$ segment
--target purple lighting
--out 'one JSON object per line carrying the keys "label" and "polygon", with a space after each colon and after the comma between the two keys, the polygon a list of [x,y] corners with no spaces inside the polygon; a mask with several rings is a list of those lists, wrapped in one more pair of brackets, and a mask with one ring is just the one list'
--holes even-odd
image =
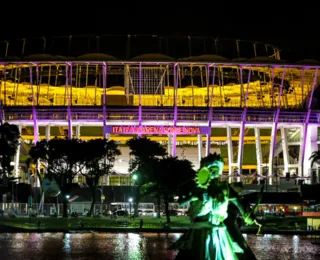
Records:
{"label": "purple lighting", "polygon": [[111,134],[154,134],[165,135],[169,134],[184,135],[208,134],[208,127],[185,126],[140,126],[142,127],[136,126],[107,126],[107,131]]}

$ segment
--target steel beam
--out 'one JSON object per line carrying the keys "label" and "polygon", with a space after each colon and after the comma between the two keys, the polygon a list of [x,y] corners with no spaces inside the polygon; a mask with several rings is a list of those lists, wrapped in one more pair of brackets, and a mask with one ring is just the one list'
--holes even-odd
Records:
{"label": "steel beam", "polygon": [[[273,166],[274,157],[276,146],[277,141],[276,137],[277,137],[278,124],[279,122],[280,108],[281,102],[280,104],[282,92],[284,81],[286,69],[285,67],[283,73],[281,83],[278,96],[277,108],[275,113],[274,120],[272,127],[271,138],[270,146],[269,161],[269,174],[268,172],[269,180],[270,185],[273,179],[269,178],[273,175],[273,171],[274,165]],[[274,83],[272,86],[272,93],[274,93],[273,89],[274,87]],[[274,67],[273,69],[272,76],[274,76]],[[274,78],[272,78],[272,83],[274,82]]]}
{"label": "steel beam", "polygon": [[311,91],[308,104],[307,107],[307,113],[304,124],[303,130],[303,142],[301,147],[300,152],[301,155],[299,159],[301,159],[300,164],[302,165],[301,168],[301,176],[306,176],[306,172],[304,172],[305,164],[305,157],[306,145],[308,140],[307,136],[308,132],[308,128],[311,111],[312,100],[315,88],[316,82],[317,84],[318,68],[316,68],[315,74],[313,80]]}
{"label": "steel beam", "polygon": [[[246,122],[247,112],[247,105],[248,93],[250,84],[251,74],[251,67],[250,67],[248,75],[248,80],[245,94],[244,101],[244,106],[240,128],[239,138],[238,155],[238,161],[237,159],[238,166],[238,171],[241,176],[242,172],[243,158],[244,140],[245,126]],[[242,70],[243,69],[241,66],[240,71],[240,77],[241,85],[243,85]]]}
{"label": "steel beam", "polygon": [[[69,64],[66,64],[66,87],[67,105],[67,112],[68,130],[68,138],[71,139],[72,139],[73,135],[72,122],[72,114],[69,90]],[[72,72],[70,69],[70,73]],[[70,67],[71,69],[71,66]]]}
{"label": "steel beam", "polygon": [[107,78],[107,65],[104,61],[102,68],[102,77],[103,95],[103,138],[106,138],[107,134],[107,129],[106,125],[107,119],[107,111],[106,96]]}
{"label": "steel beam", "polygon": [[30,86],[32,90],[32,117],[34,128],[34,144],[36,144],[39,140],[39,131],[37,119],[37,111],[35,103],[34,87],[33,84],[33,76],[32,67],[30,63],[29,66]]}

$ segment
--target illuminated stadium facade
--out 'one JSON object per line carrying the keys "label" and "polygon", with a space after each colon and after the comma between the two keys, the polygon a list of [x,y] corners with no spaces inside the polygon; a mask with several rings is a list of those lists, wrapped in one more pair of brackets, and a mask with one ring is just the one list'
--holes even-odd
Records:
{"label": "illuminated stadium facade", "polygon": [[[74,44],[74,37],[51,39],[45,38],[2,43],[4,59],[0,62],[1,83],[0,87],[1,113],[0,121],[18,125],[21,131],[23,141],[36,142],[40,139],[65,136],[85,139],[105,137],[120,141],[122,156],[116,163],[114,171],[125,174],[128,168],[129,150],[124,144],[126,140],[136,135],[146,135],[152,139],[167,145],[169,154],[190,159],[197,168],[201,158],[210,152],[216,151],[221,152],[226,159],[225,173],[231,175],[236,171],[240,174],[248,174],[256,172],[260,175],[266,174],[271,178],[277,170],[282,173],[293,172],[301,176],[309,176],[310,164],[308,160],[312,152],[318,149],[318,132],[319,118],[318,91],[320,62],[313,60],[304,60],[294,64],[280,60],[280,50],[270,45],[230,40],[226,45],[228,52],[234,53],[236,58],[222,56],[223,40],[202,38],[179,38],[175,46],[177,54],[186,48],[186,54],[175,55],[174,48],[170,45],[175,39],[156,36],[149,36],[155,43],[147,45],[147,49],[156,46],[148,54],[138,53],[135,57],[132,53],[142,46],[136,47],[132,43],[138,36],[126,36],[124,45],[125,55],[111,56],[107,46],[115,46],[108,41],[104,44],[101,37],[85,39],[97,48],[90,53],[75,56],[83,45]],[[19,165],[23,160],[24,145],[20,146],[15,161],[15,175],[22,174]],[[54,51],[49,49],[49,42],[64,42],[64,48],[57,44]],[[192,44],[200,41],[204,49],[201,51]],[[242,45],[247,53],[248,58],[243,58]],[[228,47],[232,42],[234,50]],[[264,52],[260,55],[261,45]],[[40,52],[34,49],[40,46]],[[59,56],[64,51],[66,56]]]}

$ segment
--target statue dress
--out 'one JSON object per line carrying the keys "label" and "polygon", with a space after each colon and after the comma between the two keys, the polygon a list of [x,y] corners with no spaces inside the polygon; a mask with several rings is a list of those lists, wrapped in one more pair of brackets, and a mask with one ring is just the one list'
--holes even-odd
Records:
{"label": "statue dress", "polygon": [[197,174],[196,181],[198,185],[198,189],[192,193],[191,198],[186,202],[190,202],[190,208],[188,214],[191,220],[190,230],[174,243],[173,248],[180,251],[176,257],[177,260],[182,259],[209,260],[235,260],[240,259],[236,256],[245,252],[232,238],[229,233],[224,221],[228,216],[228,209],[229,203],[233,203],[239,210],[243,217],[246,224],[254,224],[251,212],[246,212],[237,197],[233,198],[230,197],[230,185],[226,182],[218,180],[219,173],[224,164],[220,162],[214,162],[201,168]]}
{"label": "statue dress", "polygon": [[227,230],[224,221],[227,217],[227,212],[229,201],[227,196],[227,188],[220,185],[216,186],[211,190],[215,190],[216,194],[203,194],[203,200],[194,198],[189,212],[192,223],[188,232],[175,243],[174,248],[180,250],[176,258],[176,259],[219,260],[227,260],[238,259],[236,253],[243,253],[242,248],[237,243],[233,241]]}

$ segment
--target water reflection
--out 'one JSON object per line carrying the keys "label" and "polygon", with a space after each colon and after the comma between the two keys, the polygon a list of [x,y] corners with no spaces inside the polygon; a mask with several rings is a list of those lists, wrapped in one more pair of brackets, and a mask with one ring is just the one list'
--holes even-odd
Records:
{"label": "water reflection", "polygon": [[295,235],[294,236],[284,235],[269,235],[259,236],[249,235],[245,237],[255,254],[257,258],[262,260],[266,259],[279,260],[311,260],[320,259],[320,246],[315,245],[311,244],[311,239],[303,236],[299,236]]}
{"label": "water reflection", "polygon": [[[0,234],[0,243],[1,259],[8,260],[13,259],[17,260],[21,259],[25,260],[32,259],[81,259],[79,260],[92,259],[139,260],[148,259],[167,260],[174,259],[177,253],[173,250],[168,249],[172,243],[178,239],[181,234],[169,234],[171,235],[147,233],[135,234],[131,233],[127,234],[106,234],[102,233],[70,234],[57,233],[29,234],[23,234]],[[244,234],[246,239],[256,255],[258,259],[265,260],[271,259],[275,260],[304,259],[302,260],[320,259],[320,246],[312,245],[311,240],[300,236],[266,235],[262,236],[248,235]]]}

